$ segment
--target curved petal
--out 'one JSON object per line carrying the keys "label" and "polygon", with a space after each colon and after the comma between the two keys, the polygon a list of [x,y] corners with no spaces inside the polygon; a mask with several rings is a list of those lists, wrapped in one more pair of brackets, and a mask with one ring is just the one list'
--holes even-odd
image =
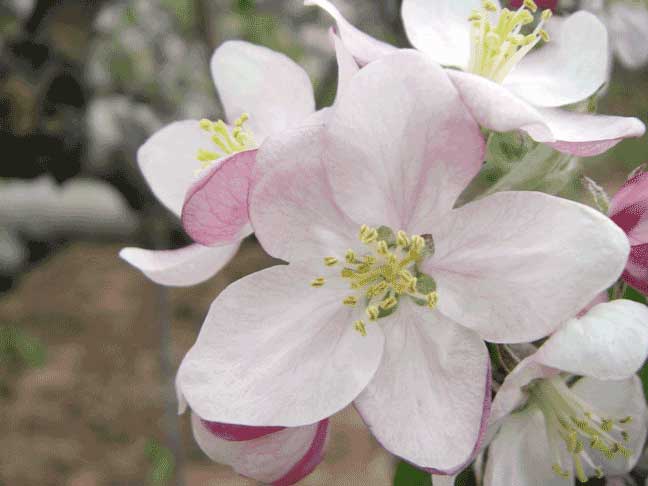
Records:
{"label": "curved petal", "polygon": [[420,307],[409,299],[401,299],[398,310],[384,322],[385,344],[383,359],[374,378],[355,401],[355,406],[376,438],[387,450],[421,467],[434,468],[437,473],[454,474],[472,460],[484,433],[490,406],[490,372],[488,351],[478,336],[426,307]]}
{"label": "curved petal", "polygon": [[435,254],[421,265],[422,271],[436,279],[440,311],[457,322],[474,330],[487,340],[494,342],[529,342],[545,336],[576,313],[599,293],[614,283],[625,265],[630,248],[626,236],[611,220],[593,209],[578,203],[536,192],[504,192],[497,193],[454,210],[434,227]]}
{"label": "curved petal", "polygon": [[500,85],[490,80],[474,74],[451,70],[447,70],[448,75],[455,85],[461,95],[462,99],[480,125],[498,132],[503,132],[515,130],[524,130],[535,140],[541,142],[553,142],[555,138],[542,116],[535,108]]}
{"label": "curved petal", "polygon": [[249,223],[248,208],[249,191],[255,180],[255,172],[257,149],[236,153],[218,161],[211,167],[188,189],[182,211],[182,221],[184,229],[193,240],[204,245],[219,245],[233,243],[252,233]]}
{"label": "curved petal", "polygon": [[248,123],[258,144],[268,135],[279,132],[302,121],[316,109],[311,82],[305,71],[287,56],[264,47],[242,41],[229,41],[224,43],[215,51],[211,60],[211,71],[228,119],[231,123],[243,113],[248,113],[250,117]]}
{"label": "curved petal", "polygon": [[632,245],[648,244],[648,172],[641,172],[627,181],[619,191],[612,198],[609,209],[609,214],[613,221],[621,227],[627,234]]}
{"label": "curved petal", "polygon": [[294,484],[312,472],[322,459],[329,423],[328,419],[315,424],[286,429],[254,439],[243,441],[230,441],[215,436],[195,412],[192,416],[192,429],[196,441],[205,454],[213,461],[231,466],[237,473],[274,486],[285,486]]}
{"label": "curved petal", "polygon": [[285,429],[285,427],[267,426],[259,426],[261,427],[230,424],[201,420],[203,426],[208,429],[209,432],[216,437],[228,441],[247,441],[259,438]]}
{"label": "curved petal", "polygon": [[570,473],[569,478],[562,478],[553,472],[552,467],[554,463],[545,429],[544,417],[538,409],[533,409],[514,414],[507,419],[490,445],[484,480],[484,486],[574,486],[574,481],[572,470],[572,459],[566,448],[560,447],[561,462],[564,470]]}
{"label": "curved petal", "polygon": [[624,139],[640,137],[645,133],[645,125],[638,118],[600,115],[573,112],[560,109],[538,108],[538,111],[557,141],[549,144],[554,148],[559,151],[585,157],[597,155],[606,151]]}
{"label": "curved petal", "polygon": [[555,32],[551,32],[552,40],[523,58],[517,66],[505,79],[504,86],[529,102],[537,106],[552,107],[567,105],[581,101],[593,94],[607,81],[608,51],[608,35],[605,27],[597,17],[589,12],[580,11],[573,14],[563,21],[556,24]]}
{"label": "curved petal", "polygon": [[625,270],[622,277],[630,285],[644,294],[648,296],[648,244],[645,244],[632,247],[629,259]]}
{"label": "curved petal", "polygon": [[151,280],[161,285],[170,286],[189,286],[198,284],[210,278],[223,268],[235,255],[240,245],[240,241],[233,244],[217,247],[207,247],[197,244],[174,250],[155,251],[137,248],[125,248],[120,251],[119,256],[146,275]]}
{"label": "curved petal", "polygon": [[463,69],[468,65],[470,53],[470,39],[471,33],[469,17],[473,10],[481,6],[481,0],[438,0],[434,1],[422,0],[404,0],[401,9],[403,24],[408,38],[414,47],[424,52],[436,62],[443,65],[457,67]]}
{"label": "curved petal", "polygon": [[646,46],[648,42],[648,9],[645,4],[633,4],[629,2],[612,3],[609,7],[608,26],[610,30],[612,47],[616,56],[623,66],[629,69],[639,69],[648,63],[648,50]]}
{"label": "curved petal", "polygon": [[195,173],[201,167],[197,157],[198,149],[208,149],[213,146],[210,136],[200,128],[198,120],[186,120],[169,124],[155,133],[140,147],[137,154],[138,164],[143,175],[155,196],[170,210],[179,217],[186,192],[196,178]]}
{"label": "curved petal", "polygon": [[327,0],[305,0],[304,4],[308,6],[318,6],[328,13],[335,20],[340,37],[349,51],[361,66],[373,61],[387,55],[397,50],[397,48],[374,38],[356,28],[347,21],[333,4]]}
{"label": "curved petal", "polygon": [[352,80],[336,105],[326,138],[327,148],[323,163],[329,175],[334,195],[338,203],[355,221],[376,226],[385,225],[412,233],[429,232],[441,215],[451,209],[459,195],[480,169],[483,162],[484,142],[479,128],[464,106],[444,70],[416,51],[404,50],[374,62],[362,69]]}
{"label": "curved petal", "polygon": [[364,337],[354,330],[352,310],[341,303],[345,289],[336,288],[332,280],[321,288],[312,288],[309,283],[320,270],[312,264],[273,267],[248,276],[230,285],[213,303],[196,342],[184,358],[177,375],[181,391],[191,408],[206,420],[252,426],[298,426],[313,423],[331,415],[350,403],[364,388],[374,375],[382,356],[383,335],[374,325]]}
{"label": "curved petal", "polygon": [[648,355],[648,306],[628,300],[615,300],[594,306],[584,317],[569,321],[543,344],[534,356],[535,360],[545,365],[577,375],[594,377],[603,380],[617,380],[624,379],[634,374],[642,366]]}
{"label": "curved petal", "polygon": [[333,256],[341,257],[347,249],[357,242],[357,235],[360,225],[351,221],[333,199],[327,177],[321,162],[323,155],[323,126],[292,130],[269,140],[260,148],[258,160],[263,174],[255,186],[250,199],[250,216],[258,239],[266,251],[273,256],[292,262],[320,257]]}
{"label": "curved petal", "polygon": [[329,32],[329,36],[333,43],[335,50],[338,69],[338,75],[336,99],[337,101],[354,75],[359,71],[359,67],[354,58],[340,37],[335,32],[332,27]]}
{"label": "curved petal", "polygon": [[[614,418],[632,417],[632,421],[622,427],[629,433],[629,441],[625,446],[633,452],[629,459],[618,456],[614,461],[604,460],[598,451],[593,451],[587,442],[583,445],[590,456],[594,458],[603,469],[606,475],[613,475],[622,474],[631,470],[637,462],[642,452],[647,433],[647,409],[642,385],[640,380],[636,375],[627,379],[615,381],[604,381],[586,377],[581,379],[574,384],[571,390],[586,403]],[[594,472],[584,464],[586,474],[590,477],[594,477]]]}

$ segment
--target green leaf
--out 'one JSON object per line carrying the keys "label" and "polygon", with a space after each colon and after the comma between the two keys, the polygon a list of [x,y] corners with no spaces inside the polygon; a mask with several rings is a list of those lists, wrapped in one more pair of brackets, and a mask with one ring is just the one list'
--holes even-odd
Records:
{"label": "green leaf", "polygon": [[430,473],[418,469],[402,460],[396,468],[393,485],[396,486],[431,486],[432,484]]}
{"label": "green leaf", "polygon": [[46,349],[44,344],[38,339],[19,331],[15,337],[15,349],[18,355],[26,365],[33,368],[37,368],[42,366],[45,364],[46,356]]}
{"label": "green leaf", "polygon": [[175,465],[174,457],[171,451],[154,439],[149,439],[146,444],[145,449],[146,454],[151,464],[149,475],[149,484],[156,485],[164,484],[171,480],[173,476]]}
{"label": "green leaf", "polygon": [[624,299],[626,299],[641,303],[646,304],[648,303],[646,297],[638,291],[630,286],[626,286],[623,296]]}

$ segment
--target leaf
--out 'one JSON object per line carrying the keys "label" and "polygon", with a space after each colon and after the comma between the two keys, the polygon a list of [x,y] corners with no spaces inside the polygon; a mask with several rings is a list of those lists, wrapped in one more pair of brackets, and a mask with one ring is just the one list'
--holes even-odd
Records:
{"label": "leaf", "polygon": [[409,464],[403,461],[400,461],[396,469],[393,484],[395,486],[431,486],[432,482],[430,473],[420,470]]}
{"label": "leaf", "polygon": [[149,459],[151,466],[149,473],[149,483],[155,485],[165,484],[172,479],[175,467],[175,461],[172,452],[154,439],[149,439],[146,444],[145,448],[145,452]]}

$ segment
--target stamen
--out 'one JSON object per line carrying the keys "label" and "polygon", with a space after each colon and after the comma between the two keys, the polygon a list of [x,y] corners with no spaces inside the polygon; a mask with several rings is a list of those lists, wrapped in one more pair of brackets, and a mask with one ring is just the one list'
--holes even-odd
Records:
{"label": "stamen", "polygon": [[311,286],[317,288],[324,286],[325,282],[325,278],[323,277],[319,277],[311,281]]}
{"label": "stamen", "polygon": [[338,263],[338,259],[334,257],[330,257],[330,256],[324,258],[324,262],[326,266],[333,266],[337,264]]}
{"label": "stamen", "polygon": [[343,300],[343,304],[351,306],[355,306],[357,303],[357,297],[353,296],[348,296]]}
{"label": "stamen", "polygon": [[363,337],[367,335],[366,328],[364,322],[361,320],[356,320],[354,323],[354,329],[362,335]]}
{"label": "stamen", "polygon": [[374,320],[378,319],[379,315],[379,311],[378,307],[372,305],[366,308],[366,313],[368,317],[370,320]]}
{"label": "stamen", "polygon": [[197,159],[200,161],[203,168],[208,168],[214,161],[226,156],[252,148],[256,146],[251,132],[244,128],[244,124],[249,118],[247,114],[243,114],[235,121],[234,126],[231,131],[221,119],[215,122],[205,119],[200,119],[199,124],[201,129],[211,134],[211,140],[216,146],[218,150],[214,152],[202,149],[198,150]]}

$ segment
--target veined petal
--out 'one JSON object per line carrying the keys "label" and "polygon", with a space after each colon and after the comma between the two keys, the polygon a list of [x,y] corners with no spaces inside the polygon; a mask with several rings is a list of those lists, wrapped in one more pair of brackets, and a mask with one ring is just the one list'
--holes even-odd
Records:
{"label": "veined petal", "polygon": [[170,286],[189,286],[198,284],[210,278],[223,268],[235,255],[240,245],[240,241],[233,244],[217,247],[207,247],[197,244],[174,250],[155,251],[137,248],[123,248],[118,255],[123,259],[146,275],[151,280],[161,285]]}
{"label": "veined petal", "polygon": [[436,279],[440,312],[481,335],[484,339],[494,342],[530,342],[548,334],[591,301],[597,294],[613,284],[623,270],[629,251],[626,235],[607,217],[582,204],[536,192],[503,192],[494,194],[451,211],[442,221],[433,226],[435,246],[434,256],[424,262],[421,270]]}
{"label": "veined petal", "polygon": [[595,93],[607,80],[608,53],[608,35],[605,27],[595,15],[584,11],[580,11],[573,14],[564,21],[557,23],[551,21],[547,24],[555,23],[558,27],[552,34],[552,39],[542,47],[533,51],[523,58],[513,71],[506,78],[503,85],[535,106],[554,107],[575,103],[583,100]]}
{"label": "veined petal", "polygon": [[197,120],[185,120],[168,125],[152,135],[138,151],[137,158],[140,169],[155,196],[170,210],[180,217],[182,207],[186,192],[196,178],[195,173],[201,167],[197,157],[199,149],[206,149],[213,145],[208,134],[201,129]]}
{"label": "veined petal", "polygon": [[213,303],[196,342],[184,358],[178,373],[179,386],[190,407],[205,420],[252,426],[299,426],[313,423],[329,416],[346,406],[361,392],[374,375],[382,356],[383,336],[378,326],[368,326],[366,337],[355,331],[353,310],[341,303],[346,288],[335,287],[335,281],[328,281],[322,288],[314,288],[309,284],[319,274],[321,262],[272,267],[243,278],[230,285]]}
{"label": "veined petal", "polygon": [[311,81],[304,70],[288,57],[265,47],[242,41],[229,41],[224,43],[215,51],[211,61],[212,75],[229,121],[232,122],[244,113],[248,113],[250,117],[248,124],[254,134],[255,140],[258,144],[269,134],[279,132],[302,121],[316,110]]}
{"label": "veined petal", "polygon": [[532,409],[511,415],[504,423],[490,446],[484,479],[484,486],[574,486],[573,468],[571,456],[563,446],[559,450],[563,467],[569,474],[569,478],[562,478],[553,472],[552,467],[555,461],[551,454],[549,443],[546,433],[544,417],[538,409]]}
{"label": "veined petal", "polygon": [[[470,53],[470,23],[468,19],[473,9],[481,8],[481,0],[438,0],[434,1],[422,0],[403,0],[401,12],[403,23],[407,36],[413,46],[429,55],[434,61],[447,66],[452,66],[464,69],[468,64]],[[497,0],[494,4],[500,4]]]}
{"label": "veined petal", "polygon": [[342,40],[345,44],[347,48],[360,65],[364,65],[372,61],[389,54],[397,50],[397,48],[374,38],[356,28],[347,21],[333,4],[327,0],[305,0],[304,4],[308,6],[317,6],[321,8],[333,18],[337,25],[337,29]]}
{"label": "veined petal", "polygon": [[385,225],[412,233],[429,232],[441,215],[451,209],[459,195],[479,170],[483,162],[484,142],[479,128],[464,106],[444,70],[416,51],[403,50],[374,62],[362,69],[351,81],[335,107],[325,142],[327,147],[323,160],[336,201],[352,219],[371,225]]}
{"label": "veined petal", "polygon": [[617,380],[624,379],[634,374],[642,366],[648,355],[648,306],[628,300],[615,300],[594,306],[584,317],[570,320],[545,342],[534,356],[535,360],[545,365],[577,375],[588,376],[604,380]]}
{"label": "veined petal", "polygon": [[328,419],[306,426],[290,428],[245,441],[230,441],[215,436],[195,412],[192,416],[192,428],[196,441],[205,454],[213,461],[231,466],[237,473],[274,486],[287,486],[297,482],[309,474],[321,462],[328,430]]}
{"label": "veined petal", "polygon": [[230,244],[240,240],[252,232],[249,225],[248,206],[249,191],[255,180],[255,174],[257,150],[249,150],[234,154],[216,162],[188,189],[182,211],[182,221],[184,229],[193,240],[204,245],[215,245]]}
{"label": "veined petal", "polygon": [[398,310],[384,323],[385,345],[383,359],[373,380],[355,401],[356,407],[376,438],[387,450],[421,467],[430,468],[441,474],[454,474],[471,461],[484,434],[490,406],[490,369],[487,349],[479,337],[436,312],[417,305],[407,299],[401,299]]}

